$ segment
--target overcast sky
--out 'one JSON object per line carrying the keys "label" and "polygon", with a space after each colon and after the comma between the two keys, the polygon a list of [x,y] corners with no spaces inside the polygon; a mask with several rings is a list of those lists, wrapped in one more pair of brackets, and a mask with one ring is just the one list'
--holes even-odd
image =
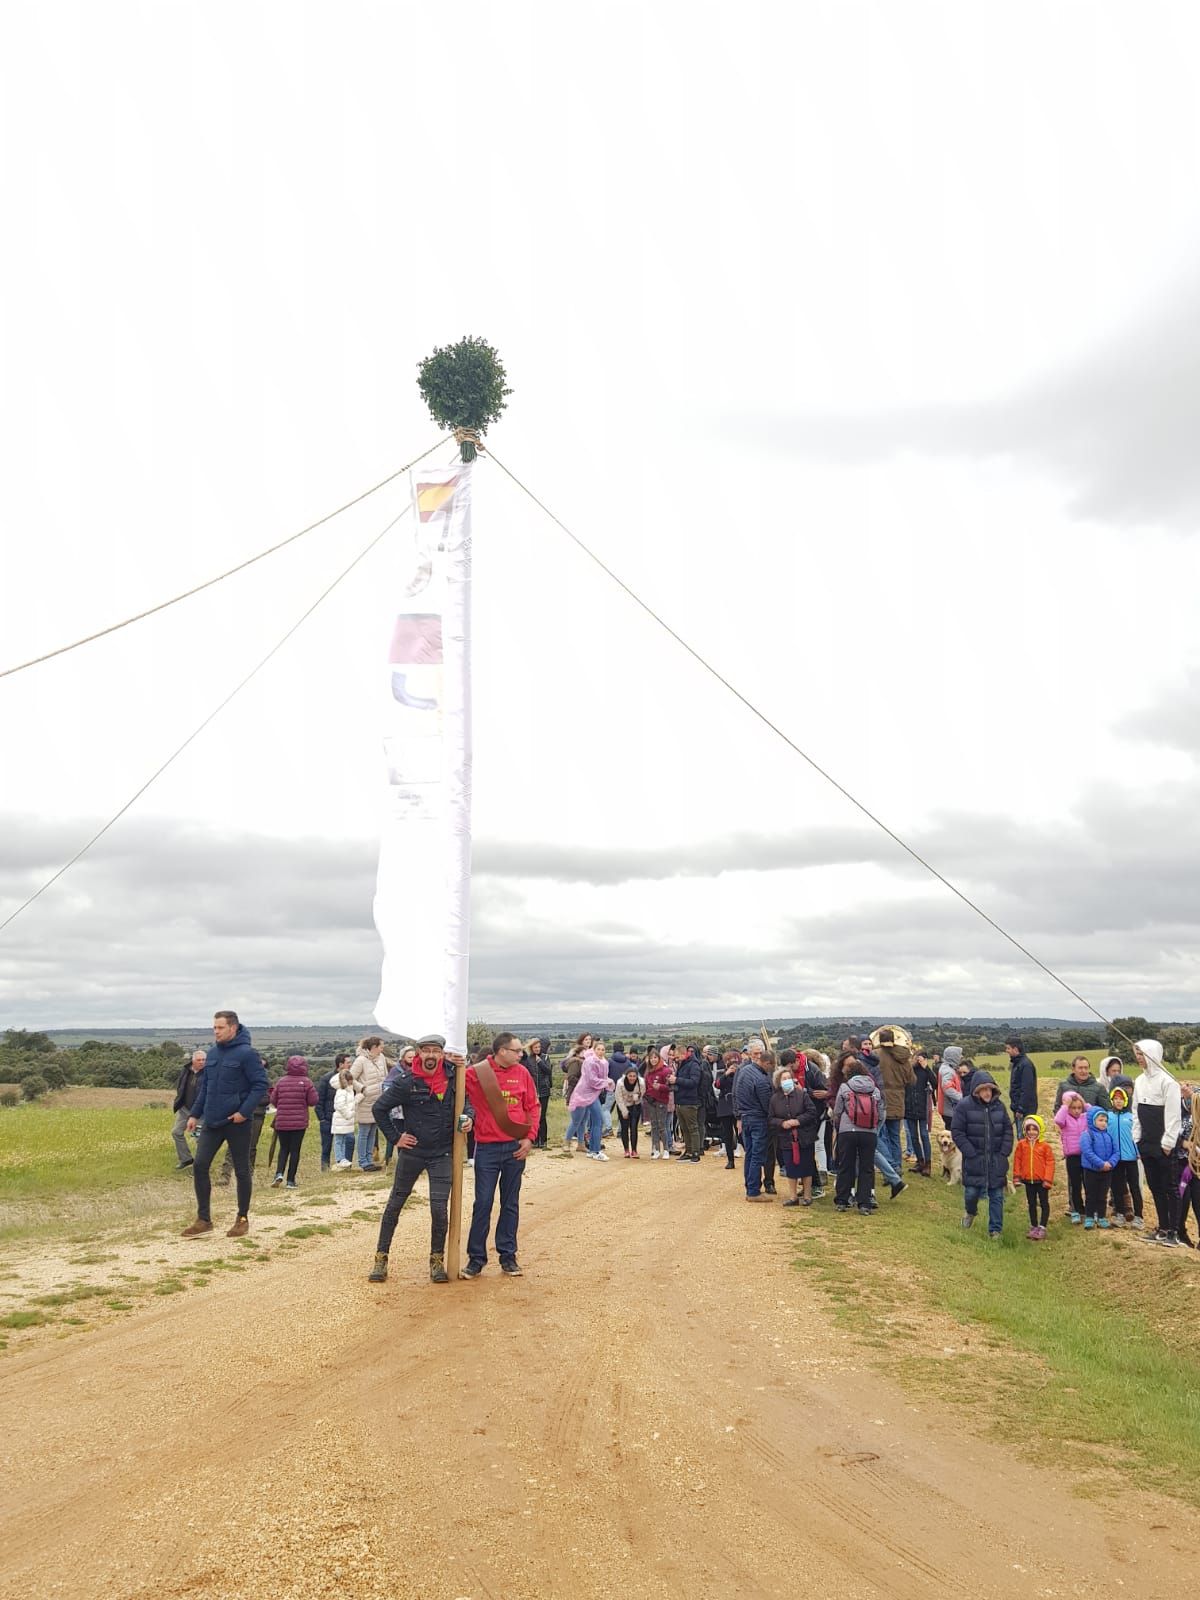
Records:
{"label": "overcast sky", "polygon": [[[499,346],[515,394],[489,439],[504,462],[820,763],[1107,1014],[1196,1017],[1200,947],[1200,644],[1189,604],[1200,588],[1200,121],[1196,114],[1200,19],[1192,3],[703,4],[58,4],[8,4],[0,21],[0,165],[7,243],[0,264],[2,667],[150,605],[303,526],[434,442],[414,371],[433,346],[476,332]],[[1080,1008],[912,863],[647,621],[492,465],[476,473],[476,771],[472,1013],[490,1020],[967,1012],[1080,1016]],[[371,900],[383,777],[372,693],[399,552],[378,548],[86,860],[0,935],[0,1025],[188,1023],[233,1004],[252,1022],[366,1019],[379,983]],[[399,484],[272,560],[167,614],[0,684],[0,914],[17,904],[123,802],[406,500]]]}

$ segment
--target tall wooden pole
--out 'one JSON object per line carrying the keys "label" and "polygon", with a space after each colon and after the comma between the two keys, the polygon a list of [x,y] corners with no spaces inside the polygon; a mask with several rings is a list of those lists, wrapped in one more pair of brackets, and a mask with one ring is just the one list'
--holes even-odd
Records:
{"label": "tall wooden pole", "polygon": [[458,1130],[465,1105],[465,1060],[459,1060],[456,1066],[454,1097],[454,1135],[452,1149],[452,1175],[446,1256],[447,1269],[451,1280],[457,1280],[461,1274],[461,1229],[463,1173],[466,1148],[466,1134]]}

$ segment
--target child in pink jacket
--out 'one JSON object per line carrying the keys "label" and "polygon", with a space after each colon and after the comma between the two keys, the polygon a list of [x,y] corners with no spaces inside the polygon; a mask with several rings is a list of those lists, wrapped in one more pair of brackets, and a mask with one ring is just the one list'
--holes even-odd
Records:
{"label": "child in pink jacket", "polygon": [[1067,1177],[1071,1223],[1081,1223],[1084,1208],[1081,1147],[1082,1138],[1087,1129],[1087,1105],[1077,1093],[1068,1092],[1053,1118],[1060,1131]]}

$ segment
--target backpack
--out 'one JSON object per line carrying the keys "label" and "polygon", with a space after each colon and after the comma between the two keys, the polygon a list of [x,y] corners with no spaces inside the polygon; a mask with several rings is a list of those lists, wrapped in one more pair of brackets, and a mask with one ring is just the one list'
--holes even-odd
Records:
{"label": "backpack", "polygon": [[877,1127],[876,1107],[873,1094],[859,1091],[848,1090],[848,1097],[845,1110],[852,1124],[856,1128],[872,1131]]}

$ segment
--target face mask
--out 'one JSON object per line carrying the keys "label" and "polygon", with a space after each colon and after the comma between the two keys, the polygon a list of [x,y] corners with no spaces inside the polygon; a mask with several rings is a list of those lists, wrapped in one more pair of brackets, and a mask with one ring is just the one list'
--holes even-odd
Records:
{"label": "face mask", "polygon": [[789,1094],[795,1089],[795,1083],[793,1079],[787,1078],[781,1079],[781,1088],[785,1094]]}

